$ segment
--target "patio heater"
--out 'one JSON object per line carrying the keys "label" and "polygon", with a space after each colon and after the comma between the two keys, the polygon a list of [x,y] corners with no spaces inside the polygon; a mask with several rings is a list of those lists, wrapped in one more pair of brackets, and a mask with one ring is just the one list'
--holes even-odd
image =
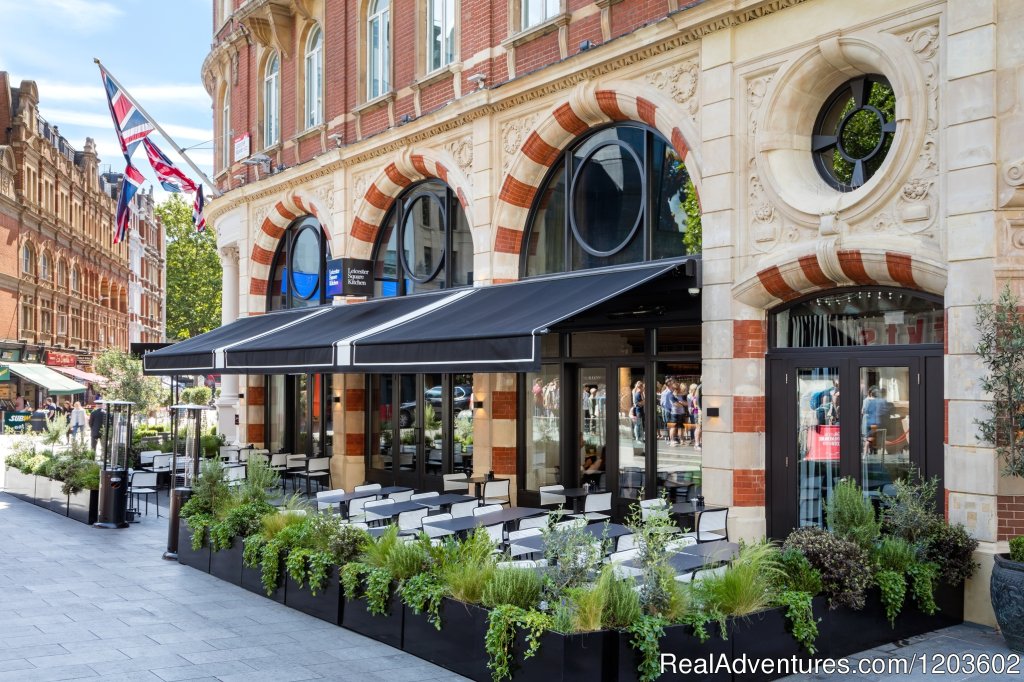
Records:
{"label": "patio heater", "polygon": [[131,418],[133,402],[109,400],[102,401],[106,409],[106,417],[102,436],[103,458],[98,503],[97,522],[93,525],[98,528],[127,528],[128,477],[129,447],[131,443]]}
{"label": "patio heater", "polygon": [[[170,407],[172,435],[171,486],[167,548],[162,558],[169,560],[178,560],[179,520],[181,506],[191,497],[193,483],[199,474],[199,463],[202,456],[202,413],[212,408],[206,405],[183,404]],[[181,470],[181,482],[179,486],[179,461],[182,465]]]}

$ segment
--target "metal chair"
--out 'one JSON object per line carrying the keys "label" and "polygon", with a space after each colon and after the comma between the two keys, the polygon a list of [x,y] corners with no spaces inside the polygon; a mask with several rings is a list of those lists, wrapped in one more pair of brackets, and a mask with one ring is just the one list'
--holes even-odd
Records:
{"label": "metal chair", "polygon": [[388,521],[395,515],[387,508],[392,507],[396,504],[393,500],[385,499],[367,501],[363,506],[366,522],[370,524],[379,523],[383,521]]}
{"label": "metal chair", "polygon": [[668,501],[662,498],[654,498],[639,501],[642,519],[646,521],[652,513],[663,514],[668,514]]}
{"label": "metal chair", "polygon": [[413,490],[400,492],[389,494],[389,499],[395,502],[404,502],[412,500]]}
{"label": "metal chair", "polygon": [[382,488],[381,484],[377,483],[358,485],[353,488],[353,492],[363,492],[368,491],[379,490]]}
{"label": "metal chair", "polygon": [[376,500],[376,497],[366,497],[362,498],[358,498],[348,501],[347,515],[348,521],[366,521],[366,516],[364,508],[367,503]]}
{"label": "metal chair", "polygon": [[499,503],[494,505],[477,506],[472,509],[472,514],[474,517],[486,514],[498,512],[502,511],[502,507]]}
{"label": "metal chair", "polygon": [[422,528],[422,520],[426,517],[429,510],[425,508],[424,509],[401,512],[398,516],[398,524],[400,532],[416,531]]}
{"label": "metal chair", "polygon": [[340,502],[321,502],[320,499],[326,495],[337,494],[345,494],[345,489],[333,489],[335,490],[318,491],[316,494],[318,511],[331,510],[340,509]]}
{"label": "metal chair", "polygon": [[489,481],[484,484],[483,501],[483,505],[496,504],[505,505],[510,503],[510,495],[509,497],[510,483],[509,479],[501,481]]}
{"label": "metal chair", "polygon": [[431,539],[438,538],[453,534],[450,530],[438,528],[432,523],[453,519],[452,514],[438,514],[430,516],[424,518],[422,525],[423,530]]}
{"label": "metal chair", "polygon": [[562,493],[565,489],[563,485],[559,484],[539,487],[540,501],[539,506],[544,507],[557,507],[551,512],[561,515],[570,514],[570,510],[562,509],[568,500]]}
{"label": "metal chair", "polygon": [[438,497],[439,493],[435,491],[429,491],[431,492],[417,493],[411,494],[410,501],[420,500],[432,497]]}
{"label": "metal chair", "polygon": [[574,517],[586,519],[588,521],[609,519],[611,516],[600,512],[610,511],[612,507],[611,496],[612,498],[612,492],[589,494],[585,499],[584,513],[580,514],[573,514]]}
{"label": "metal chair", "polygon": [[443,490],[446,492],[451,492],[468,491],[468,485],[466,474],[456,473],[454,474],[445,474],[442,476],[443,480]]}
{"label": "metal chair", "polygon": [[308,497],[311,493],[310,486],[312,480],[316,480],[318,486],[323,487],[326,479],[328,488],[331,486],[330,462],[330,457],[318,457],[305,460],[305,469],[302,471],[292,472],[293,479],[305,479],[306,483],[306,493]]}
{"label": "metal chair", "polygon": [[478,502],[474,500],[452,504],[450,509],[451,517],[456,518],[466,517],[473,515],[474,509],[478,508],[479,506]]}
{"label": "metal chair", "polygon": [[690,537],[695,538],[697,543],[711,542],[722,540],[728,540],[727,519],[728,513],[728,509],[704,512],[699,515],[697,523],[697,531],[685,534],[684,537]]}
{"label": "metal chair", "polygon": [[149,495],[156,495],[157,518],[160,518],[159,495],[157,485],[158,473],[150,471],[134,471],[129,480],[129,497],[135,497],[135,503],[134,509],[138,513],[138,508],[139,498],[144,496],[146,500],[146,515],[148,516]]}
{"label": "metal chair", "polygon": [[549,523],[549,519],[548,515],[541,515],[539,516],[524,518],[519,521],[518,528],[520,530],[533,529],[531,528],[543,529],[547,527]]}

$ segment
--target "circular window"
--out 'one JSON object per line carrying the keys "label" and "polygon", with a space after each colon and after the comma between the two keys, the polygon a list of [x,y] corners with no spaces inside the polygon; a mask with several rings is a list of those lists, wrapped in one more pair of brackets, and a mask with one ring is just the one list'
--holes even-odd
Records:
{"label": "circular window", "polygon": [[618,141],[596,147],[584,158],[573,180],[570,221],[574,237],[582,249],[593,256],[603,257],[618,253],[631,242],[642,221],[645,186],[641,160],[632,148]]}
{"label": "circular window", "polygon": [[894,93],[887,79],[879,75],[867,75],[850,80],[841,86],[829,97],[817,118],[813,132],[812,151],[817,170],[831,186],[840,191],[851,191],[864,185],[882,165],[888,153],[896,130]]}
{"label": "circular window", "polygon": [[301,231],[293,244],[291,258],[292,271],[290,274],[291,278],[293,295],[303,300],[308,300],[318,292],[320,261],[320,247],[316,228],[306,228]]}
{"label": "circular window", "polygon": [[403,248],[400,253],[403,267],[408,277],[419,283],[429,282],[437,276],[443,264],[445,252],[445,218],[444,209],[438,197],[432,193],[425,193],[414,196],[406,205],[405,218],[402,228],[402,238]]}

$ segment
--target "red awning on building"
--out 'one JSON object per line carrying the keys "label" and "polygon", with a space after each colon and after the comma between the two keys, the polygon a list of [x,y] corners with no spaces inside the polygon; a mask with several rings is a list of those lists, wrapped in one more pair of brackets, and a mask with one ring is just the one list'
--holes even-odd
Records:
{"label": "red awning on building", "polygon": [[92,373],[73,367],[52,366],[51,369],[55,370],[82,381],[97,384],[105,384],[107,379],[100,375]]}

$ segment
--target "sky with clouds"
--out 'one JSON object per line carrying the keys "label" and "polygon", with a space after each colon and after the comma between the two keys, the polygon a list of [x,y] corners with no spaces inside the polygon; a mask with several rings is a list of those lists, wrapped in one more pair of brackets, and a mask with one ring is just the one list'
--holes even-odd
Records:
{"label": "sky with clouds", "polygon": [[[205,173],[212,175],[213,154],[211,101],[202,85],[200,72],[211,43],[212,8],[208,0],[0,0],[0,15],[4,28],[0,48],[0,70],[8,72],[14,88],[23,80],[35,80],[39,90],[41,115],[61,132],[74,148],[81,150],[87,137],[95,139],[103,170],[124,171],[124,161],[114,131],[98,69],[92,58],[96,57]],[[166,141],[154,132],[154,141],[186,174],[198,180]],[[141,146],[134,152],[133,163],[152,182],[154,176]],[[163,189],[156,185],[157,197],[164,197]]]}

